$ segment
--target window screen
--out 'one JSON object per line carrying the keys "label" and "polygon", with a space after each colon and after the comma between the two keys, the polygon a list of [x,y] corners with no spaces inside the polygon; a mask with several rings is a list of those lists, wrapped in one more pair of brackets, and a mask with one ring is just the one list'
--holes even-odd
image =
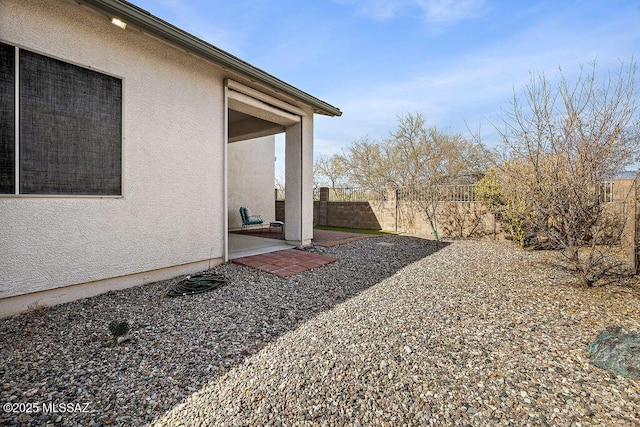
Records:
{"label": "window screen", "polygon": [[0,43],[0,194],[15,194],[15,80],[15,47]]}
{"label": "window screen", "polygon": [[122,83],[119,79],[28,51],[20,50],[19,65],[19,192],[23,194],[121,195],[122,122]]}

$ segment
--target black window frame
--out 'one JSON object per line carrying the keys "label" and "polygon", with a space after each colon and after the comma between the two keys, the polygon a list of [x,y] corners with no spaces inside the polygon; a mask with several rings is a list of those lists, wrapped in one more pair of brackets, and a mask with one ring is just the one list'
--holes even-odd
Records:
{"label": "black window frame", "polygon": [[[0,48],[4,50],[0,71],[7,75],[7,69],[11,69],[6,49],[14,50],[13,107],[6,86],[0,86],[0,135],[3,139],[0,146],[0,196],[70,196],[123,197],[123,102],[123,79],[109,74],[5,43],[0,42]],[[14,122],[13,128],[8,130],[10,120]]]}

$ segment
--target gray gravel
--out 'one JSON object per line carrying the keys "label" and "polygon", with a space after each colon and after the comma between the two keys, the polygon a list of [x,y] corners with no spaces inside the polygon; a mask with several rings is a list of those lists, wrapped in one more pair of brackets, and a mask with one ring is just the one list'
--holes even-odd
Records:
{"label": "gray gravel", "polygon": [[[441,245],[410,237],[391,236],[361,240],[325,250],[339,259],[336,263],[284,279],[237,265],[223,265],[214,269],[232,279],[231,284],[210,293],[172,299],[162,296],[170,281],[125,290],[1,321],[0,403],[54,402],[89,403],[87,413],[0,414],[0,423],[12,425],[230,425],[640,425],[640,382],[613,375],[589,364],[586,347],[604,327],[615,324],[640,331],[640,293],[635,286],[611,286],[588,290],[572,286],[569,273],[549,264],[554,254],[521,252],[504,243],[464,241]],[[107,346],[109,321],[129,320],[134,338],[130,343],[116,347]]]}

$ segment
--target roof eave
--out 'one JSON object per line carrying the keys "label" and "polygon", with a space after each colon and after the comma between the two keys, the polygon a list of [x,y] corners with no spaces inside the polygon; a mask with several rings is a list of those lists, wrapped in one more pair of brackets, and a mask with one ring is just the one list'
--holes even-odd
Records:
{"label": "roof eave", "polygon": [[122,0],[80,0],[86,4],[91,5],[144,31],[166,40],[170,43],[204,58],[274,89],[288,95],[313,108],[316,113],[332,116],[341,116],[342,112],[337,108],[299,89],[232,55],[188,33],[132,4]]}

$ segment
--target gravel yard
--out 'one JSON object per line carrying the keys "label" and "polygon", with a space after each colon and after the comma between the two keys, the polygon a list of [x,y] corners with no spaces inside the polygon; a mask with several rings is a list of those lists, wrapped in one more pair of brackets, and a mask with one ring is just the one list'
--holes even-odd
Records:
{"label": "gravel yard", "polygon": [[[590,364],[586,346],[607,326],[618,325],[640,331],[640,291],[637,286],[610,286],[589,290],[569,285],[574,280],[567,272],[548,263],[553,253],[519,251],[506,243],[468,241],[440,244],[412,237],[386,236],[357,241],[323,250],[338,262],[285,279],[230,263],[214,269],[231,279],[231,283],[210,293],[178,298],[163,297],[170,281],[134,288],[1,320],[0,403],[80,403],[87,412],[24,414],[0,412],[0,424],[7,425],[283,425],[621,425],[640,425],[640,382],[613,375]],[[108,346],[108,323],[116,319],[130,322],[134,340],[116,347]]]}

